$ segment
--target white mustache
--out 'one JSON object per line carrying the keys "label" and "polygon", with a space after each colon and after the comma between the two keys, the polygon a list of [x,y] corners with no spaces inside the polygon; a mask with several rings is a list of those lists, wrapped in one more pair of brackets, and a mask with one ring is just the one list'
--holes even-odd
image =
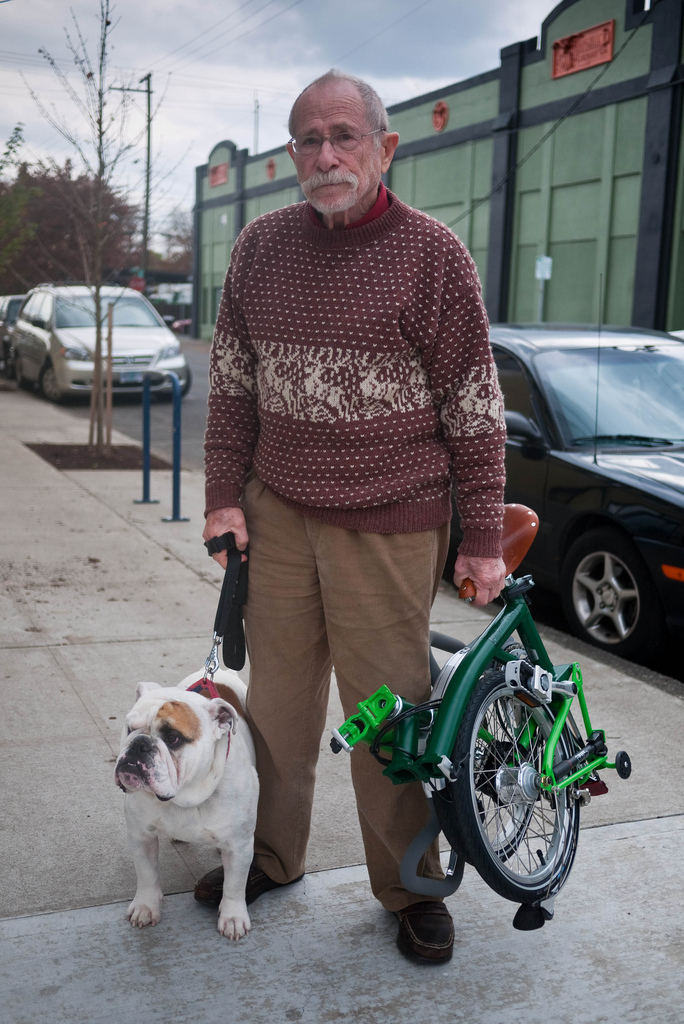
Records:
{"label": "white mustache", "polygon": [[316,172],[308,179],[300,184],[305,194],[318,188],[328,185],[350,184],[353,188],[357,188],[359,184],[359,180],[356,175],[349,171],[342,171],[333,169],[329,172]]}

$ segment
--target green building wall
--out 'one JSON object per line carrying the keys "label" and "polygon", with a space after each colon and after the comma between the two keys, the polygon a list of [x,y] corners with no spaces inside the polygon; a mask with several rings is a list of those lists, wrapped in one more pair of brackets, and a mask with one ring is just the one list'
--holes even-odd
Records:
{"label": "green building wall", "polygon": [[[654,0],[647,11],[643,0],[562,0],[545,19],[539,37],[503,49],[500,68],[389,108],[391,123],[401,140],[385,181],[400,198],[450,226],[470,249],[479,271],[491,320],[536,321],[541,313],[545,321],[646,326],[670,330],[684,328],[684,148],[680,144],[684,122],[682,106],[682,0]],[[259,215],[303,199],[285,147],[253,156],[226,140],[216,145],[196,177],[194,332],[210,339],[232,246],[242,226]],[[615,20],[613,61],[552,79],[553,42],[611,20]],[[541,293],[534,262],[541,254],[553,257],[553,274]],[[212,168],[229,163],[228,181],[211,187]],[[436,104],[448,106],[448,123],[432,123]]]}
{"label": "green building wall", "polygon": [[[642,98],[622,104],[614,104],[567,119],[521,168],[516,179],[515,214],[509,318],[520,323],[539,318],[539,285],[534,276],[536,256],[546,254],[553,258],[553,274],[544,291],[543,320],[561,322],[596,322],[599,318],[599,298],[603,296],[602,322],[623,325],[630,324],[634,283],[642,158],[645,130],[646,100]],[[521,131],[520,146],[523,155],[528,154],[552,126],[548,123]]]}

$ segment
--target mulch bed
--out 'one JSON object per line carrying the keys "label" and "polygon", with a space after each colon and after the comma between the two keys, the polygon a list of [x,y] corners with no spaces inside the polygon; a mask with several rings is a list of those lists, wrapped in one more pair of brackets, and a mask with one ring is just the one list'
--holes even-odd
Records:
{"label": "mulch bed", "polygon": [[[28,447],[51,465],[61,470],[119,469],[124,470],[137,469],[142,470],[142,448],[132,445],[112,445],[109,453],[98,454],[94,446],[74,444],[51,444],[27,444]],[[171,469],[172,465],[168,461],[151,454],[150,459],[151,469]]]}

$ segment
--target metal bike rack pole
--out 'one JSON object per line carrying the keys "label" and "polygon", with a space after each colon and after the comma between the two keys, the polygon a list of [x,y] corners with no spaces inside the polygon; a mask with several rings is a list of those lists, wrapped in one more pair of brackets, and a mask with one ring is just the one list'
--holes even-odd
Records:
{"label": "metal bike rack pole", "polygon": [[180,514],[180,474],[181,452],[181,408],[182,394],[180,381],[176,373],[169,371],[164,375],[172,380],[173,392],[173,401],[174,405],[173,416],[173,479],[172,502],[172,516],[162,518],[164,522],[188,521],[190,517],[185,517]]}
{"label": "metal bike rack pole", "polygon": [[159,499],[150,499],[150,433],[151,384],[152,382],[151,375],[145,374],[143,382],[143,495],[141,499],[136,499],[134,503],[152,503],[159,504]]}
{"label": "metal bike rack pole", "polygon": [[[182,516],[180,512],[180,475],[181,453],[181,411],[182,391],[180,381],[175,372],[167,371],[161,379],[170,378],[173,389],[173,456],[172,479],[172,516],[162,517],[162,521],[168,522],[189,521],[189,517]],[[150,498],[150,439],[151,435],[150,424],[151,395],[152,377],[159,379],[160,373],[146,373],[143,382],[143,499],[136,499],[134,503],[153,503],[158,504],[160,500]]]}

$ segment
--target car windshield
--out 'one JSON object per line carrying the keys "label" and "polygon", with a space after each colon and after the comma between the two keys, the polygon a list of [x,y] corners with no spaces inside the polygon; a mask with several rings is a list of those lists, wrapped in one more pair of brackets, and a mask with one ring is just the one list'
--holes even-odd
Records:
{"label": "car windshield", "polygon": [[[68,297],[58,297],[56,305],[56,329],[90,327],[95,325],[95,304],[93,295]],[[130,296],[123,296],[114,299],[113,324],[120,327],[157,327],[161,326],[154,313],[141,298]],[[104,324],[107,318],[107,308],[110,298],[102,296],[102,318]]]}
{"label": "car windshield", "polygon": [[566,444],[576,447],[586,445],[665,446],[684,441],[684,346],[655,343],[632,348],[608,346],[590,349],[554,350],[541,353],[535,358],[535,364],[544,382]]}

